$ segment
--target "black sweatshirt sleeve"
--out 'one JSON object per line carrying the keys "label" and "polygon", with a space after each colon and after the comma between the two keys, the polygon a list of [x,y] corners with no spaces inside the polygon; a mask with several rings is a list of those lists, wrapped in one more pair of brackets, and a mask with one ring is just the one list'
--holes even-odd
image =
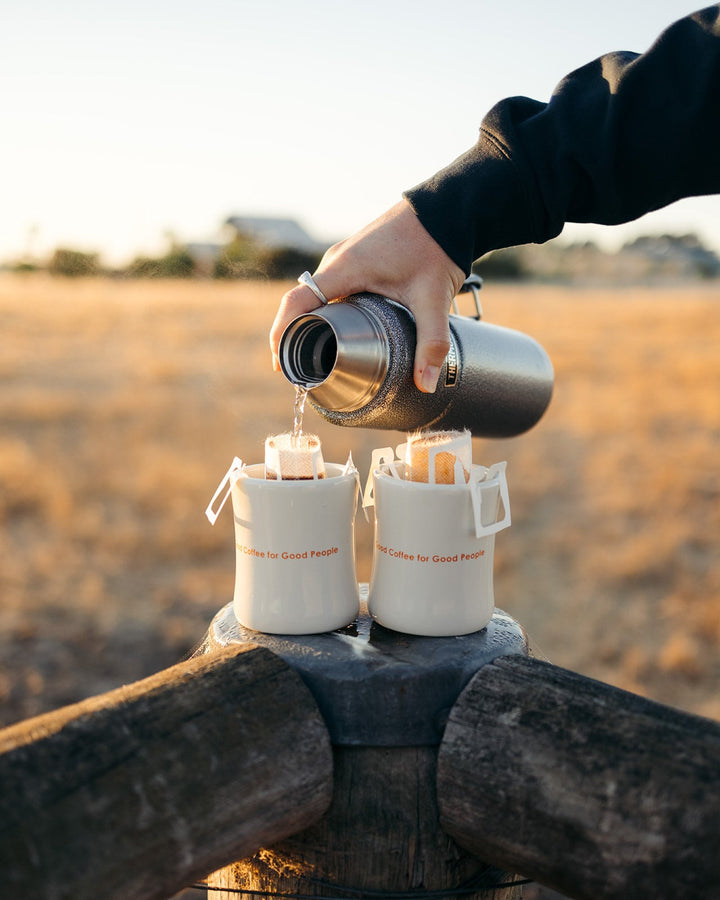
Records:
{"label": "black sweatshirt sleeve", "polygon": [[474,260],[490,250],[526,243],[541,243],[559,234],[566,222],[623,223],[685,197],[720,192],[720,5],[714,5],[675,23],[642,55],[624,52],[608,54],[570,74],[558,85],[547,105],[521,96],[499,102],[482,121],[478,144],[433,177],[405,193],[425,228],[467,274]]}

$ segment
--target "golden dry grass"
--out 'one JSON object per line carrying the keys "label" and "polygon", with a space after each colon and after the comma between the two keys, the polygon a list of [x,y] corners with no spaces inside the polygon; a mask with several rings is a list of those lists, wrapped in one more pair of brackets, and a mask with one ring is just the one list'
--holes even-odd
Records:
{"label": "golden dry grass", "polygon": [[[233,455],[260,462],[264,436],[291,426],[293,389],[270,369],[266,335],[284,285],[268,283],[134,283],[105,280],[69,282],[7,276],[0,278],[0,695],[5,723],[137,678],[178,660],[201,637],[212,615],[231,598],[235,570],[230,516],[211,529],[202,512]],[[514,526],[497,537],[496,601],[526,626],[538,650],[555,662],[693,711],[720,717],[720,466],[716,454],[720,435],[720,291],[717,284],[667,290],[595,291],[542,287],[487,287],[484,299],[487,319],[529,331],[546,346],[556,367],[556,392],[549,413],[531,433],[507,442],[475,441],[475,460],[486,464],[507,458]],[[365,478],[372,448],[399,442],[400,434],[335,428],[308,414],[305,427],[320,433],[327,461],[344,461],[350,449]],[[360,579],[369,578],[372,528],[358,517]]]}

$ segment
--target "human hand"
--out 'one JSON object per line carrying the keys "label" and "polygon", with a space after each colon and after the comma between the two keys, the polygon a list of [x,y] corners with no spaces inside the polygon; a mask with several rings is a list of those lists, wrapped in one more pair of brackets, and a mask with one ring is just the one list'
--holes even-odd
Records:
{"label": "human hand", "polygon": [[[373,222],[349,238],[331,247],[323,257],[313,277],[327,300],[339,299],[365,290],[393,299],[408,308],[415,318],[417,335],[413,380],[420,391],[435,392],[440,369],[449,349],[448,315],[451,303],[464,280],[464,273],[425,230],[408,202],[402,200]],[[279,370],[278,349],[281,336],[291,320],[318,307],[318,299],[308,286],[297,285],[282,297],[270,334],[274,370]]]}

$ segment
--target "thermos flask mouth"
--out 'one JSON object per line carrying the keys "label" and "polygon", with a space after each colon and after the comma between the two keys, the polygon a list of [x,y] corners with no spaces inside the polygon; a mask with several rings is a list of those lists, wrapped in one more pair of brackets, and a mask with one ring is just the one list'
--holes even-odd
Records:
{"label": "thermos flask mouth", "polygon": [[284,343],[283,366],[286,376],[294,383],[308,389],[312,389],[323,383],[333,371],[337,358],[337,338],[331,326],[325,321],[315,317],[308,316],[296,322],[292,334]]}
{"label": "thermos flask mouth", "polygon": [[361,308],[351,302],[331,303],[321,310],[300,316],[290,323],[281,337],[279,352],[280,366],[286,378],[295,385],[307,389],[314,403],[338,411],[350,411],[362,408],[378,392],[388,371],[389,347],[387,335],[375,318],[370,316]]}

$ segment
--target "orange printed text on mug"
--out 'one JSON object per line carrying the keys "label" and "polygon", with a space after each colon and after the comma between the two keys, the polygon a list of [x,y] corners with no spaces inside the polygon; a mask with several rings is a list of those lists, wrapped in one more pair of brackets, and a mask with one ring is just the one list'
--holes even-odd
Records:
{"label": "orange printed text on mug", "polygon": [[260,549],[236,542],[236,548],[243,554],[254,558],[272,560],[285,560],[285,561],[314,559],[319,560],[325,559],[339,554],[339,547],[335,546],[321,549],[309,549],[298,551]]}
{"label": "orange printed text on mug", "polygon": [[455,554],[449,553],[444,554],[440,553],[432,554],[411,553],[406,550],[393,547],[385,546],[376,541],[375,547],[378,552],[393,558],[408,562],[429,563],[453,563],[468,562],[479,559],[485,555],[485,549],[480,549],[470,553],[460,552]]}

